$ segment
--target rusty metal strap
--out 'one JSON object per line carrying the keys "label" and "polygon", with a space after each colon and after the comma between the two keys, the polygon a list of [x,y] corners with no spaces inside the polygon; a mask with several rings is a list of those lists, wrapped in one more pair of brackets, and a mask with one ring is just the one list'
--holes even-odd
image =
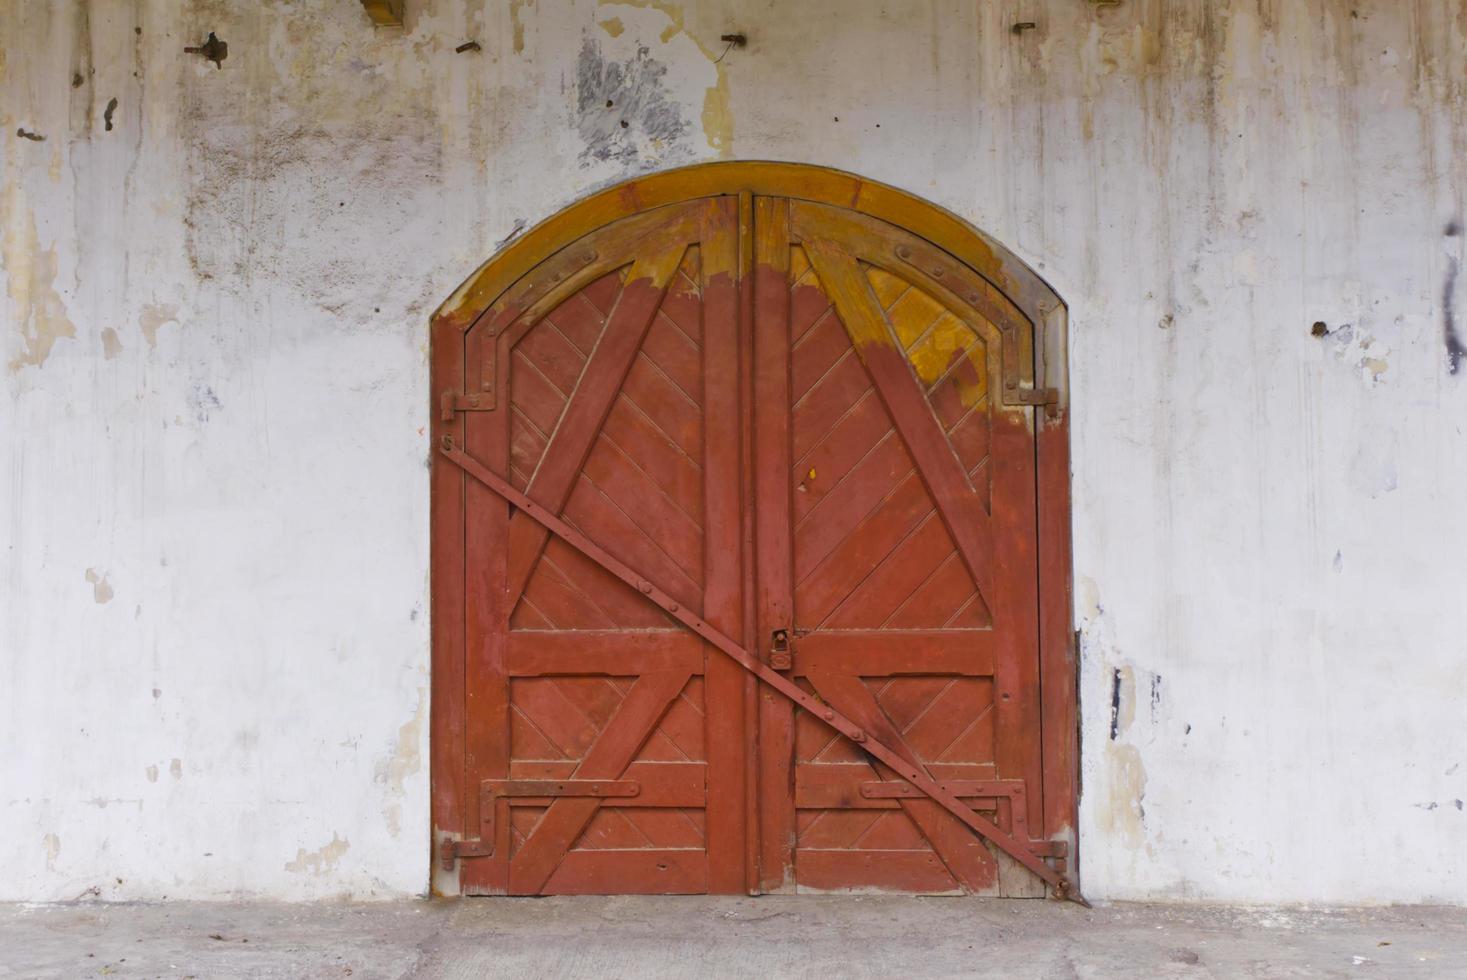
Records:
{"label": "rusty metal strap", "polygon": [[1053,887],[1057,897],[1068,897],[1084,903],[1065,876],[1050,867],[1022,841],[978,814],[949,790],[903,756],[877,740],[829,704],[805,692],[787,678],[773,670],[729,636],[709,625],[656,586],[469,455],[446,434],[439,448],[443,456],[578,551],[644,595],[708,643],[794,703],[820,719],[885,764],[975,832],[986,839]]}

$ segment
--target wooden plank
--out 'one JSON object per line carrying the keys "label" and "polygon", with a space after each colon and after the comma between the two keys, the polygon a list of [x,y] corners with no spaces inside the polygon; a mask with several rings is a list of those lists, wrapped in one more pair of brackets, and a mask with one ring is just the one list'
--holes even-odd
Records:
{"label": "wooden plank", "polygon": [[[602,799],[602,807],[646,808],[651,807],[676,808],[703,808],[707,802],[707,764],[694,762],[633,762],[617,779],[637,782],[641,788],[636,796]],[[530,780],[543,779],[570,779],[578,764],[575,760],[516,760],[511,764],[510,778]],[[522,805],[549,806],[551,798],[520,798],[516,802]]]}
{"label": "wooden plank", "polygon": [[[731,636],[742,636],[745,601],[740,477],[741,431],[739,358],[738,231],[737,200],[727,197],[708,202],[700,242],[700,284],[703,298],[702,357],[704,435],[701,462],[703,474],[703,608],[706,621]],[[707,813],[707,888],[715,893],[738,894],[747,888],[747,841],[753,832],[748,821],[747,767],[753,763],[745,701],[746,673],[725,657],[714,655],[706,667],[705,698],[710,803]]]}
{"label": "wooden plank", "polygon": [[1068,416],[1058,419],[1041,419],[1037,440],[1039,602],[1040,606],[1040,671],[1041,681],[1044,789],[1043,793],[1044,819],[1042,825],[1045,838],[1068,840],[1075,849],[1078,758],[1075,691],[1078,666],[1072,618],[1071,555],[1071,512]]}
{"label": "wooden plank", "polygon": [[1004,778],[1023,778],[1030,786],[1028,823],[1035,828],[1043,827],[1043,773],[1039,663],[1039,614],[1036,527],[1036,465],[1033,435],[1028,417],[1033,409],[1009,409],[997,417],[992,438],[992,504],[1001,572],[998,594],[990,600],[990,610],[1003,643],[996,670],[996,760]]}
{"label": "wooden plank", "polygon": [[541,893],[554,895],[661,894],[700,894],[709,891],[708,862],[706,851],[698,849],[575,850],[568,853],[545,884]]}
{"label": "wooden plank", "polygon": [[[823,764],[807,763],[795,767],[795,806],[800,809],[899,809],[896,793],[888,796],[869,796],[863,794],[862,787],[871,784],[871,768],[864,764]],[[943,778],[941,783],[957,796],[969,800],[974,809],[980,811],[997,809],[995,798],[1009,795],[1008,789],[1001,789],[991,780]]]}
{"label": "wooden plank", "polygon": [[[619,778],[653,730],[671,702],[691,676],[682,670],[642,674],[611,721],[591,748],[573,775],[579,779],[604,779]],[[602,802],[594,798],[561,798],[554,801],[514,857],[509,870],[509,888],[515,894],[540,894],[550,877]]]}
{"label": "wooden plank", "polygon": [[953,894],[961,891],[938,856],[930,850],[831,850],[802,848],[794,854],[799,876],[799,891],[803,893],[832,892],[905,892],[923,894]]}
{"label": "wooden plank", "polygon": [[[756,650],[766,658],[773,630],[794,630],[790,405],[790,247],[787,201],[759,198],[754,201],[754,290],[752,423],[755,436],[753,478],[757,602]],[[764,689],[759,699],[760,774],[759,778],[760,890],[781,891],[794,882],[795,813],[790,790],[795,741],[794,709],[790,702]]]}
{"label": "wooden plank", "polygon": [[796,642],[795,671],[798,676],[814,671],[823,671],[870,677],[906,674],[939,674],[969,676],[992,676],[995,667],[996,638],[991,631],[969,630],[925,630],[891,631],[877,630],[825,631],[821,630],[798,638]]}
{"label": "wooden plank", "polygon": [[[686,242],[658,242],[659,250],[635,261],[622,294],[564,412],[526,492],[536,502],[557,514],[566,505],[587,457],[626,378],[669,283],[686,248]],[[507,550],[511,556],[507,582],[511,596],[519,596],[549,534],[539,524],[518,513],[510,521]]]}
{"label": "wooden plank", "polygon": [[[511,751],[510,694],[506,663],[509,618],[515,605],[505,591],[507,560],[503,547],[508,519],[507,503],[487,488],[470,486],[465,497],[465,593],[464,600],[465,642],[465,789],[487,779],[507,777]],[[464,440],[479,457],[502,473],[508,470],[511,412],[501,411],[464,414]],[[460,876],[461,885],[467,893],[503,893],[508,885],[509,821],[499,819],[494,826],[500,844],[493,858],[464,863]],[[487,357],[483,351],[497,342],[481,330],[467,335],[465,386],[476,389],[486,382],[503,392],[508,368],[508,357]],[[478,793],[465,793],[466,831],[477,837],[482,826]],[[495,372],[493,377],[482,376],[486,368]]]}
{"label": "wooden plank", "polygon": [[658,671],[679,670],[694,674],[702,674],[705,660],[704,644],[700,639],[682,630],[636,631],[608,630],[516,630],[509,635],[507,673],[514,678],[548,675],[600,675],[622,676]]}
{"label": "wooden plank", "polygon": [[853,343],[919,471],[944,522],[981,594],[991,599],[995,574],[1007,574],[994,550],[989,517],[975,497],[968,480],[915,379],[903,353],[896,346],[868,282],[851,255],[829,242],[806,242],[807,253],[837,309]]}

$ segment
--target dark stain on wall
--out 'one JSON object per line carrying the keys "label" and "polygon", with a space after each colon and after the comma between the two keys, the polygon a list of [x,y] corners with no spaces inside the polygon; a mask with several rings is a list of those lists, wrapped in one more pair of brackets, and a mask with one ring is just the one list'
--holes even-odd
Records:
{"label": "dark stain on wall", "polygon": [[1114,741],[1118,738],[1120,714],[1121,688],[1122,684],[1121,671],[1117,668],[1112,671],[1110,739]]}
{"label": "dark stain on wall", "polygon": [[607,61],[597,41],[587,36],[577,62],[576,128],[585,145],[578,157],[582,165],[611,160],[627,164],[654,165],[666,158],[666,152],[689,128],[679,106],[668,99],[665,81],[666,65],[650,57],[649,48],[640,46],[633,57],[621,62]]}
{"label": "dark stain on wall", "polygon": [[[1459,333],[1456,322],[1455,295],[1457,283],[1460,272],[1460,259],[1455,255],[1449,255],[1447,259],[1447,271],[1444,283],[1442,301],[1443,329],[1443,339],[1447,354],[1447,363],[1449,374],[1455,375],[1459,372],[1463,358],[1467,355],[1467,345]],[[1443,233],[1448,238],[1460,237],[1461,230],[1457,220],[1448,222]]]}

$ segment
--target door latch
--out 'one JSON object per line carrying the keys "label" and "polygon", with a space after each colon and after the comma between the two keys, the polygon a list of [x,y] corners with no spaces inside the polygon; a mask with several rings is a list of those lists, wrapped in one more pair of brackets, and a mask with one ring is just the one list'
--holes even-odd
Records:
{"label": "door latch", "polygon": [[778,670],[788,670],[792,668],[792,651],[790,643],[789,630],[782,628],[772,631],[769,664],[771,668]]}

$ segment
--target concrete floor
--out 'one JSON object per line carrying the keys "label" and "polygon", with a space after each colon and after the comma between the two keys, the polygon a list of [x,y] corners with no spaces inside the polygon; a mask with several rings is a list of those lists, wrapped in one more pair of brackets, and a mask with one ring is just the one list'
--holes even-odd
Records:
{"label": "concrete floor", "polygon": [[815,980],[906,977],[1102,978],[1309,977],[1467,978],[1467,909],[1270,910],[1187,906],[1114,905],[1087,911],[1069,903],[880,897],[801,897],[758,898],[594,898],[502,899],[357,905],[212,904],[0,906],[0,977],[339,978],[685,978],[811,978]]}

